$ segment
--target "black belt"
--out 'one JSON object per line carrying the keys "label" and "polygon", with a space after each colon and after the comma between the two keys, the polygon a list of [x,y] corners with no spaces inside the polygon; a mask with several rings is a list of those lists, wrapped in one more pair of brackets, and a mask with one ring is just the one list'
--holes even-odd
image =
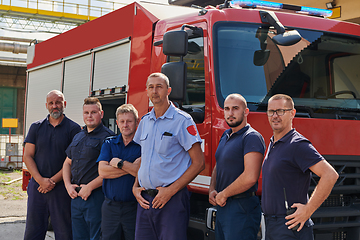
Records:
{"label": "black belt", "polygon": [[284,218],[288,215],[285,214],[281,215],[283,214],[278,215],[274,215],[264,214],[264,217],[267,218],[275,219],[280,218]]}
{"label": "black belt", "polygon": [[147,194],[151,197],[153,198],[158,194],[158,190],[156,189],[149,189],[141,191]]}
{"label": "black belt", "polygon": [[250,197],[255,196],[255,192],[245,192],[238,194],[230,197],[230,198],[235,199]]}

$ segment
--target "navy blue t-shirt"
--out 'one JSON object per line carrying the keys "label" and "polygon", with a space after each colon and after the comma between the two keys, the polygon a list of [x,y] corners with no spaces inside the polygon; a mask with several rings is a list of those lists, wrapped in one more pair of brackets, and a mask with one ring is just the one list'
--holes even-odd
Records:
{"label": "navy blue t-shirt", "polygon": [[[216,179],[216,191],[219,192],[223,190],[233,182],[243,173],[244,169],[244,157],[247,153],[252,152],[258,152],[264,155],[265,151],[265,143],[263,138],[260,133],[255,130],[248,124],[246,126],[231,135],[231,129],[226,130],[223,134],[221,138],[215,155],[216,161],[216,168],[217,172]],[[247,191],[253,192],[257,192],[257,183]]]}
{"label": "navy blue t-shirt", "polygon": [[[112,158],[117,158],[122,159],[129,162],[133,162],[141,156],[141,147],[136,143],[132,140],[126,147],[123,142],[122,136],[121,134],[113,137],[106,138],[102,146],[100,154],[98,158],[97,162],[101,161],[105,161],[110,162]],[[103,190],[105,197],[113,201],[137,201],[132,192],[132,188],[135,180],[135,177],[130,174],[122,176],[118,178],[110,179],[103,179]]]}
{"label": "navy blue t-shirt", "polygon": [[308,200],[308,191],[310,184],[311,172],[309,168],[324,159],[313,146],[310,141],[304,137],[294,129],[293,129],[284,136],[281,139],[274,143],[272,138],[265,157],[262,170],[262,209],[265,214],[270,215],[285,215],[286,213],[284,193],[283,188],[285,188],[289,207],[294,203],[299,203],[306,204]]}
{"label": "navy blue t-shirt", "polygon": [[54,175],[62,169],[63,163],[66,158],[66,154],[65,151],[71,142],[73,138],[81,129],[79,125],[68,118],[64,114],[64,117],[60,124],[54,127],[48,120],[49,115],[45,119],[37,121],[32,124],[26,137],[23,143],[31,143],[35,145],[35,153],[34,160],[37,166],[39,172],[42,177],[49,178]]}
{"label": "navy blue t-shirt", "polygon": [[67,156],[71,159],[71,183],[79,185],[82,184],[87,184],[99,176],[98,171],[98,165],[97,160],[100,153],[101,147],[105,138],[115,135],[111,130],[105,127],[102,123],[92,131],[88,132],[86,125],[85,128],[75,136],[72,142],[69,146],[66,151]]}

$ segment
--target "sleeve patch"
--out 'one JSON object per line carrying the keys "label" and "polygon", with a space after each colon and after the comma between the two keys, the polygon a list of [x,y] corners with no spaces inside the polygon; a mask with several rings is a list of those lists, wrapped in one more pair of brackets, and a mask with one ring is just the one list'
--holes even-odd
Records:
{"label": "sleeve patch", "polygon": [[196,129],[194,125],[190,125],[192,126],[187,127],[187,130],[191,135],[196,136],[197,134],[197,133]]}

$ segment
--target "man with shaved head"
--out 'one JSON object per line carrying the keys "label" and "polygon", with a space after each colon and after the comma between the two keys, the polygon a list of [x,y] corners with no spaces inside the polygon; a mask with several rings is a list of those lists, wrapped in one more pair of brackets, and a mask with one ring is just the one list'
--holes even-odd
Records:
{"label": "man with shaved head", "polygon": [[28,196],[26,226],[24,240],[35,239],[33,240],[45,239],[46,232],[48,227],[48,220],[50,215],[56,239],[72,239],[70,208],[70,198],[65,188],[62,178],[62,168],[66,155],[65,151],[75,135],[81,130],[80,126],[68,118],[64,114],[64,110],[66,103],[63,93],[57,90],[51,90],[46,97],[46,107],[50,114],[44,119],[37,121],[32,124],[24,141],[24,161],[32,177],[27,188]]}
{"label": "man with shaved head", "polygon": [[234,239],[256,239],[260,224],[261,214],[259,199],[255,194],[257,190],[257,182],[260,174],[261,166],[265,150],[265,144],[262,136],[247,123],[247,118],[249,111],[245,98],[239,94],[231,94],[225,99],[224,106],[224,117],[226,122],[230,128],[224,132],[220,140],[215,156],[216,160],[216,164],[213,170],[209,190],[209,201],[212,205],[217,206],[215,233],[217,240]]}

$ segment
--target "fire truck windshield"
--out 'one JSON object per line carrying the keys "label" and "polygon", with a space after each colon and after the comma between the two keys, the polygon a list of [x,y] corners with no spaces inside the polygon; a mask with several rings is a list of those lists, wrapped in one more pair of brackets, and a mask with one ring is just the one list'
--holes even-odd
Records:
{"label": "fire truck windshield", "polygon": [[276,31],[269,27],[252,24],[222,22],[215,25],[214,32],[214,50],[215,76],[218,100],[221,107],[224,99],[228,94],[236,92],[241,94],[248,100],[250,110],[256,110],[261,111],[265,109],[268,98],[277,93],[288,94],[293,98],[298,112],[302,112],[308,117],[331,118],[337,118],[341,115],[347,114],[354,115],[354,119],[360,119],[360,69],[357,65],[360,61],[360,38],[342,35],[301,29],[296,29],[302,37],[301,41],[291,46],[279,46],[272,41],[272,37],[276,35]]}

